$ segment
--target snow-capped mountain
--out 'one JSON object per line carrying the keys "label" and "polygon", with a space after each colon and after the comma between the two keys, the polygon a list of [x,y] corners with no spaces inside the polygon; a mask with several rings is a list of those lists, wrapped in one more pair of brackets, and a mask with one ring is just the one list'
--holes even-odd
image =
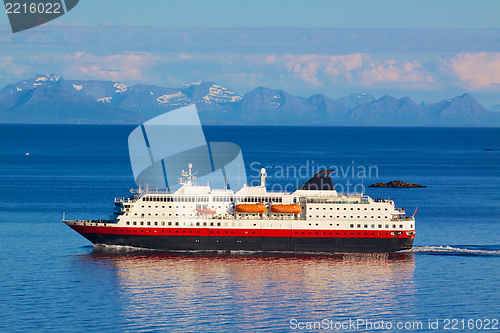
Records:
{"label": "snow-capped mountain", "polygon": [[387,95],[377,99],[366,93],[357,93],[335,100],[320,93],[307,98],[292,95],[282,90],[274,90],[260,86],[242,96],[213,82],[195,82],[172,88],[141,84],[129,86],[119,82],[92,80],[65,80],[57,75],[41,75],[8,85],[0,91],[0,122],[7,123],[128,123],[137,124],[174,109],[196,103],[202,123],[208,124],[302,125],[445,126],[500,126],[500,113],[485,109],[471,95],[467,94],[436,103],[423,103],[419,105],[408,97],[400,99]]}

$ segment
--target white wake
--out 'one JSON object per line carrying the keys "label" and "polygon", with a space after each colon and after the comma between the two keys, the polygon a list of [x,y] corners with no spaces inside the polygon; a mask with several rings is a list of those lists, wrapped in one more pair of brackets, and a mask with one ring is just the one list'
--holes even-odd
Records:
{"label": "white wake", "polygon": [[477,246],[477,248],[467,248],[447,246],[416,246],[412,248],[411,252],[418,253],[423,253],[454,254],[460,254],[483,255],[500,255],[500,249],[486,249],[491,246]]}

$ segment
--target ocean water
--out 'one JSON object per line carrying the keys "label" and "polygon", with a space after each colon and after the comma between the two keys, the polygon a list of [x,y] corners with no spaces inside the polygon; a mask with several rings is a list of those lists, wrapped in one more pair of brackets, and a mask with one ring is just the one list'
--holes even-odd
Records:
{"label": "ocean water", "polygon": [[[113,197],[126,196],[134,185],[126,140],[134,126],[0,125],[0,268],[0,332],[213,332],[260,331],[279,332],[302,331],[478,331],[500,329],[500,151],[484,149],[500,149],[500,129],[481,128],[259,127],[205,127],[207,141],[225,141],[240,144],[250,182],[257,178],[259,168],[267,167],[269,189],[290,188],[306,180],[321,166],[337,168],[334,178],[338,190],[362,191],[373,198],[389,198],[412,215],[417,206],[415,247],[412,251],[393,254],[366,254],[338,255],[231,253],[169,253],[121,247],[95,247],[61,222],[63,212],[70,218],[105,218],[113,211]],[[428,188],[410,189],[384,189],[366,187],[376,182],[398,180],[423,184]]]}

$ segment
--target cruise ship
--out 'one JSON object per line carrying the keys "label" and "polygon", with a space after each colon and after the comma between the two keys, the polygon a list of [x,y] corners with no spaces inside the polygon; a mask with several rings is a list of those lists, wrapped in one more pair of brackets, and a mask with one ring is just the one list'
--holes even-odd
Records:
{"label": "cruise ship", "polygon": [[266,169],[260,170],[260,184],[256,186],[244,186],[236,192],[230,189],[212,189],[209,184],[198,184],[192,171],[193,166],[189,163],[187,171],[182,171],[179,181],[181,187],[172,193],[167,190],[155,190],[139,187],[128,197],[114,198],[115,210],[112,218],[100,220],[66,220],[63,216],[63,222],[94,244],[118,245],[172,251],[248,251],[271,252],[382,253],[411,249],[415,235],[415,216],[406,216],[404,208],[397,208],[391,199],[374,199],[362,194],[339,194],[335,189],[330,175],[334,170],[321,170],[294,192],[270,192],[266,190]]}

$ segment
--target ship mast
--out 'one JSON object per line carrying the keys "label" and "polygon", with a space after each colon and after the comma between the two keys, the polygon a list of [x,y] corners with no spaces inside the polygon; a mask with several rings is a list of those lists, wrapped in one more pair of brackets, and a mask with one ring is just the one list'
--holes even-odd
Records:
{"label": "ship mast", "polygon": [[265,187],[265,181],[267,174],[265,168],[261,168],[260,173],[261,174],[260,178],[261,182],[260,186],[263,187]]}
{"label": "ship mast", "polygon": [[[192,173],[192,165],[190,162],[188,165],[188,172],[185,172],[185,170],[182,170],[181,173],[181,178],[179,178],[179,183],[185,185],[190,186],[192,183],[193,176],[197,173]],[[185,181],[182,177],[186,177]]]}

